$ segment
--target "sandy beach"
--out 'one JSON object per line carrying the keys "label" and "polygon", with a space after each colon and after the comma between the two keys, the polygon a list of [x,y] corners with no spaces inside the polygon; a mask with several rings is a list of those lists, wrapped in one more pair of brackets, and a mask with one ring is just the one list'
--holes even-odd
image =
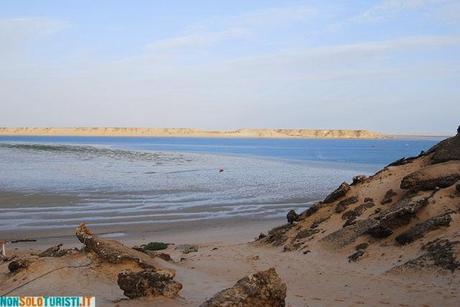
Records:
{"label": "sandy beach", "polygon": [[[456,289],[459,281],[457,276],[442,276],[438,279],[431,279],[430,275],[423,276],[412,272],[401,274],[384,273],[393,260],[390,255],[379,259],[365,259],[360,263],[349,263],[346,259],[347,251],[338,254],[326,252],[316,248],[316,244],[310,245],[311,253],[286,253],[280,248],[267,247],[253,242],[255,233],[266,232],[281,221],[274,221],[270,223],[245,223],[241,225],[226,225],[218,227],[204,227],[198,230],[188,231],[169,231],[152,234],[146,233],[124,239],[114,238],[129,246],[152,241],[173,242],[177,245],[182,244],[197,244],[198,252],[186,255],[176,250],[174,245],[163,251],[171,255],[173,262],[167,262],[157,258],[158,266],[176,270],[176,279],[185,285],[177,299],[155,298],[145,298],[133,300],[127,300],[114,281],[116,276],[123,267],[104,264],[80,268],[65,268],[38,279],[24,287],[14,291],[9,295],[92,295],[97,292],[97,306],[197,306],[220,290],[231,286],[243,276],[275,266],[278,273],[288,286],[286,302],[288,306],[437,306],[441,301],[443,306],[457,306],[459,299]],[[82,255],[74,255],[65,259],[53,258],[40,258],[27,273],[20,273],[16,278],[16,282],[1,283],[0,290],[2,294],[31,279],[59,266],[87,264],[87,258]],[[67,248],[81,246],[75,237],[45,239],[30,243],[8,244],[8,248],[20,256],[40,251],[59,242],[64,242]],[[9,279],[6,265],[0,265],[0,279]],[[385,253],[399,253],[399,249],[395,248]],[[406,260],[405,255],[397,261]]]}

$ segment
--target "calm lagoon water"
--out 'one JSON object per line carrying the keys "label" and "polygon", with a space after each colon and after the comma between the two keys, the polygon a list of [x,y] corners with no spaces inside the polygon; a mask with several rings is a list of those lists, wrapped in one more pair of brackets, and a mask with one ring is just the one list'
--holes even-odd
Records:
{"label": "calm lagoon water", "polygon": [[264,139],[151,137],[147,138],[100,137],[0,137],[0,230],[26,229],[72,228],[82,220],[92,226],[124,225],[181,222],[238,217],[249,217],[253,219],[266,219],[282,216],[291,208],[306,208],[313,202],[321,199],[342,181],[349,181],[357,174],[371,174],[387,164],[404,156],[413,156],[435,144],[438,140],[331,140],[309,139]]}

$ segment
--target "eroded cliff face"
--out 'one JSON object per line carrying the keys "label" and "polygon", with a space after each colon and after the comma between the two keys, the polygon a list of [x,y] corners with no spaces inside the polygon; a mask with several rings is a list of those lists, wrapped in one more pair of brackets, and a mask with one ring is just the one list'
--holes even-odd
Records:
{"label": "eroded cliff face", "polygon": [[114,127],[100,128],[83,127],[79,128],[0,128],[0,135],[33,135],[42,136],[46,135],[55,136],[59,135],[62,136],[159,136],[222,137],[255,137],[278,138],[315,138],[368,139],[383,138],[385,135],[365,130],[322,130],[300,129],[241,129],[230,131],[204,130],[189,128],[118,128]]}
{"label": "eroded cliff face", "polygon": [[308,253],[316,249],[339,255],[347,255],[350,262],[360,261],[378,264],[387,271],[425,267],[456,272],[460,267],[460,134],[443,141],[416,157],[399,159],[370,177],[356,176],[351,184],[344,183],[323,200],[299,214],[289,212],[287,224],[271,230],[266,237],[262,236],[258,241],[282,247],[284,251],[301,251]]}

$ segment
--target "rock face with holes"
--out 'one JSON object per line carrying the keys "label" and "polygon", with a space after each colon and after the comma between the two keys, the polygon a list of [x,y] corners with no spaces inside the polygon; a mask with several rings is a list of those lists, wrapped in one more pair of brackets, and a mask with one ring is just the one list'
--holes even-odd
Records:
{"label": "rock face with holes", "polygon": [[173,280],[174,276],[170,271],[146,269],[139,272],[125,271],[118,274],[118,280],[117,282],[119,286],[123,291],[125,296],[132,299],[135,298],[147,296],[158,296],[175,297],[182,288],[183,285]]}
{"label": "rock face with holes", "polygon": [[245,277],[241,279],[232,287],[221,291],[199,306],[202,307],[215,307],[228,306],[251,307],[283,307],[286,305],[285,301],[287,288],[285,283],[280,278],[274,268],[271,268],[266,271],[262,271]]}
{"label": "rock face with holes", "polygon": [[411,192],[426,191],[434,190],[436,188],[446,188],[456,183],[460,178],[460,161],[451,161],[429,166],[414,172],[406,176],[402,179],[400,187],[403,189],[410,190]]}
{"label": "rock face with holes", "polygon": [[447,213],[430,218],[422,222],[417,224],[401,234],[396,237],[395,239],[399,244],[403,245],[408,244],[416,240],[421,238],[428,232],[438,229],[442,227],[448,227],[452,221],[451,214],[454,212],[449,212]]}

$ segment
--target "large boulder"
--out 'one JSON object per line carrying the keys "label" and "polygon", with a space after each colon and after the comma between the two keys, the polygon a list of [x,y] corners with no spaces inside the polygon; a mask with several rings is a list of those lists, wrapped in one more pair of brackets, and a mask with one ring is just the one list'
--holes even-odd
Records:
{"label": "large boulder", "polygon": [[274,268],[271,268],[266,271],[262,271],[245,277],[241,279],[232,287],[221,291],[200,305],[200,307],[216,307],[227,306],[250,307],[284,307],[287,288],[285,283],[279,277]]}
{"label": "large boulder", "polygon": [[400,187],[403,189],[409,190],[413,192],[433,190],[438,187],[443,188],[450,186],[457,182],[460,178],[460,161],[449,161],[451,162],[446,162],[428,166],[420,170],[414,172],[406,176],[402,179]]}
{"label": "large boulder", "polygon": [[181,284],[173,280],[174,276],[170,271],[148,269],[138,272],[124,271],[118,274],[118,286],[124,291],[124,295],[132,299],[135,298],[147,296],[157,296],[174,297],[182,288]]}

